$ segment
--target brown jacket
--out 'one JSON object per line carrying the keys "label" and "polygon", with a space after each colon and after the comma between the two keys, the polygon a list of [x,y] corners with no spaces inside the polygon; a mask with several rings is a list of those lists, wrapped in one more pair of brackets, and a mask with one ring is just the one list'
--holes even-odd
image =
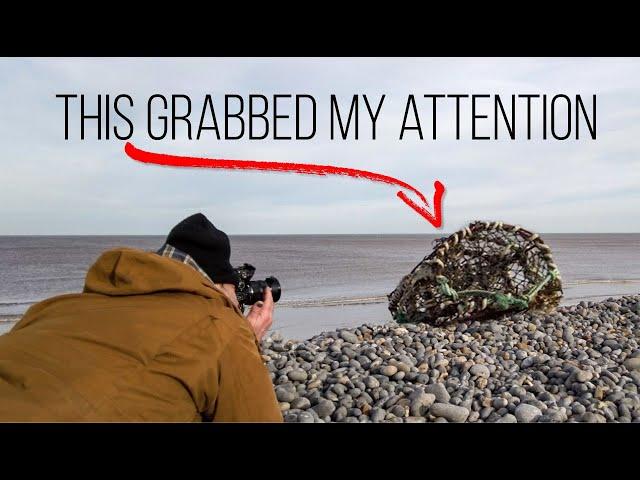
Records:
{"label": "brown jacket", "polygon": [[247,321],[229,300],[196,270],[175,260],[139,250],[122,248],[105,252],[89,270],[83,293],[58,296],[33,305],[10,332],[0,337],[0,421],[199,421],[203,419],[218,421],[283,421],[268,373],[262,361],[255,336]]}

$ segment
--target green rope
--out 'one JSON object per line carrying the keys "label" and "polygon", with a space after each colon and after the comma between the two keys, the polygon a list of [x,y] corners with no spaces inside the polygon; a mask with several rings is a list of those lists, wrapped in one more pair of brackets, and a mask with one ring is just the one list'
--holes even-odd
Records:
{"label": "green rope", "polygon": [[442,275],[436,276],[436,281],[438,282],[441,293],[446,296],[451,297],[455,301],[457,301],[459,297],[458,293],[448,284],[448,279]]}
{"label": "green rope", "polygon": [[527,309],[530,303],[525,299],[503,294],[499,292],[493,293],[494,303],[500,310],[507,310],[513,307],[520,309]]}
{"label": "green rope", "polygon": [[402,312],[396,312],[395,318],[394,319],[399,323],[406,323],[407,319],[406,320],[406,315]]}
{"label": "green rope", "polygon": [[544,280],[532,288],[525,296],[525,297],[529,302],[534,299],[541,289],[550,281],[555,280],[559,275],[559,270],[555,269],[549,272],[545,277]]}
{"label": "green rope", "polygon": [[534,298],[545,285],[559,276],[558,270],[554,269],[547,274],[543,280],[532,288],[528,293],[521,297],[517,297],[499,292],[493,292],[481,290],[466,290],[458,292],[450,286],[446,277],[442,275],[436,277],[439,287],[440,293],[456,302],[462,296],[477,296],[491,299],[494,305],[500,310],[508,310],[512,308],[521,309],[527,309]]}

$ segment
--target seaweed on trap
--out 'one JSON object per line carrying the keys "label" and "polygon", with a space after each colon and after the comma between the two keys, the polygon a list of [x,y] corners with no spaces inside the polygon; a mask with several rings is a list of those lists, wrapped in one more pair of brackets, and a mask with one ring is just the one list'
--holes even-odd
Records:
{"label": "seaweed on trap", "polygon": [[547,311],[558,305],[562,295],[561,277],[552,257],[551,250],[538,235],[520,227],[499,222],[486,222],[476,221],[448,237],[436,240],[433,252],[422,260],[411,272],[403,278],[398,286],[389,296],[389,309],[395,320],[401,323],[428,323],[439,325],[453,321],[486,319],[506,313],[530,309]]}

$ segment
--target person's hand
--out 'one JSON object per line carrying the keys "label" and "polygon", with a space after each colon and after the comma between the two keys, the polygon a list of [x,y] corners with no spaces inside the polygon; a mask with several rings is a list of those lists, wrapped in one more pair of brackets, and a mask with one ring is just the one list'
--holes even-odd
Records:
{"label": "person's hand", "polygon": [[265,291],[264,300],[254,303],[246,317],[256,336],[258,341],[261,341],[264,334],[268,331],[272,324],[273,320],[273,315],[274,305],[271,288],[267,287]]}

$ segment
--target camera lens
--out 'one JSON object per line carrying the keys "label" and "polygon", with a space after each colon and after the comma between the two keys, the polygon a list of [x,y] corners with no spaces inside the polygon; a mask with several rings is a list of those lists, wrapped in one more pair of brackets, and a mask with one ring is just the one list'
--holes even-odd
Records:
{"label": "camera lens", "polygon": [[265,287],[266,289],[266,282],[259,280],[249,282],[246,288],[246,292],[244,296],[244,304],[249,305],[253,305],[259,301],[263,300],[264,292]]}
{"label": "camera lens", "polygon": [[264,295],[267,287],[271,287],[272,291],[273,301],[276,302],[281,298],[281,287],[279,281],[274,277],[269,277],[264,280],[258,280],[249,282],[243,289],[237,293],[238,300],[243,304],[248,305],[252,305],[264,299]]}
{"label": "camera lens", "polygon": [[273,301],[276,302],[280,299],[281,295],[281,286],[279,282],[275,277],[271,276],[266,278],[266,284],[270,287],[272,291]]}

